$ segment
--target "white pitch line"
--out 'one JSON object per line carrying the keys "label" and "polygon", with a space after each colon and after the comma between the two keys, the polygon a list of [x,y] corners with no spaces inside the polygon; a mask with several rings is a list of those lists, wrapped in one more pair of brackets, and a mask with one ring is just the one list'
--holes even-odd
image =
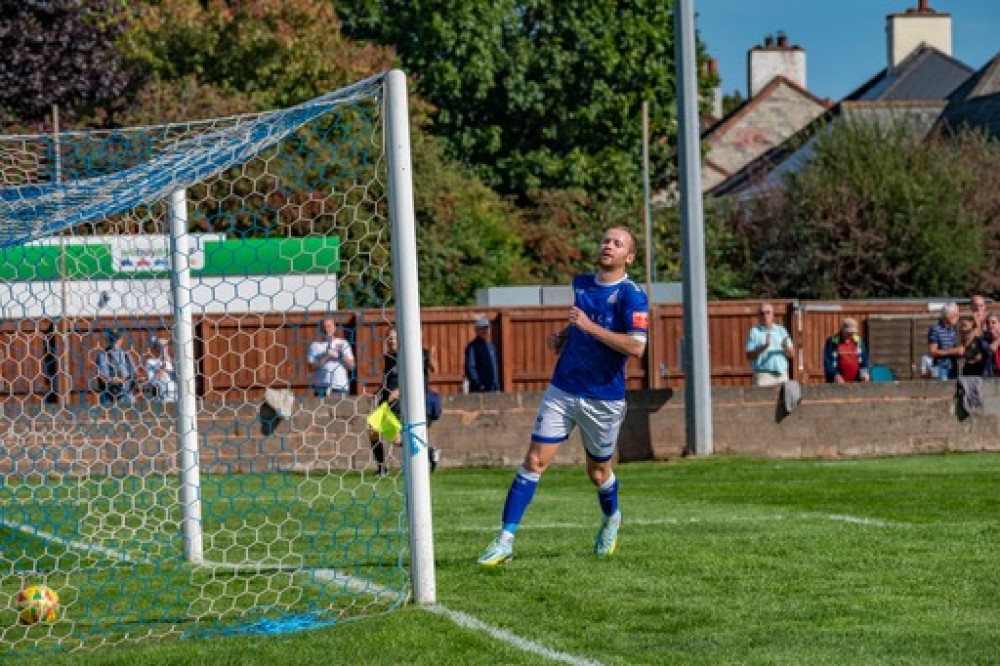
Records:
{"label": "white pitch line", "polygon": [[137,561],[120,549],[109,548],[63,537],[37,529],[35,526],[18,523],[0,518],[0,525],[13,529],[48,542],[56,543],[70,549],[100,554],[120,561],[133,562]]}
{"label": "white pitch line", "polygon": [[827,520],[845,522],[855,524],[868,525],[880,527],[898,527],[905,526],[908,524],[892,521],[886,521],[884,520],[844,515],[831,514],[819,516]]}
{"label": "white pitch line", "polygon": [[[909,524],[870,518],[833,514],[804,514],[790,515],[777,514],[769,516],[702,518],[693,517],[689,518],[631,519],[626,516],[623,525],[633,525],[644,526],[706,524],[780,521],[794,519],[819,519],[879,527],[904,527]],[[519,529],[528,531],[535,530],[583,529],[593,527],[595,523],[576,523],[564,522],[532,523],[523,524]],[[438,530],[445,532],[497,532],[498,526],[465,526]]]}
{"label": "white pitch line", "polygon": [[447,618],[459,626],[483,632],[495,639],[526,652],[552,660],[577,666],[600,666],[600,662],[593,661],[579,656],[553,650],[533,641],[521,637],[506,630],[489,625],[470,615],[434,604],[420,607],[425,610]]}

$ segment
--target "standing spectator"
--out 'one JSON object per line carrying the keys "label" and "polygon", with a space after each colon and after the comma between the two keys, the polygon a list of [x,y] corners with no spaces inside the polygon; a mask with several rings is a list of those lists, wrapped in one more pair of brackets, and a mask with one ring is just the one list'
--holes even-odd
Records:
{"label": "standing spectator", "polygon": [[789,361],[794,355],[794,346],[786,329],[775,321],[774,307],[768,303],[762,303],[758,312],[761,322],[750,330],[746,344],[746,358],[752,362],[751,368],[753,372],[753,385],[760,387],[774,386],[789,380]]}
{"label": "standing spectator", "polygon": [[512,559],[515,532],[534,495],[542,475],[574,428],[579,426],[586,457],[587,475],[596,489],[602,518],[593,551],[599,558],[614,554],[622,516],[618,506],[618,481],[613,470],[615,448],[625,413],[626,382],[625,369],[628,358],[642,358],[646,348],[649,309],[646,294],[627,276],[626,269],[635,260],[636,238],[628,228],[616,226],[607,229],[601,240],[596,273],[576,276],[573,281],[574,305],[570,311],[567,326],[548,338],[548,346],[559,354],[550,384],[543,395],[527,452],[508,490],[502,513],[501,531],[476,562],[483,566],[494,566]]}
{"label": "standing spectator", "polygon": [[827,383],[865,382],[870,380],[869,361],[865,345],[859,334],[859,326],[856,319],[848,317],[843,320],[839,332],[827,338],[824,348],[824,366]]}
{"label": "standing spectator", "polygon": [[108,406],[119,403],[124,404],[134,404],[137,375],[137,366],[129,352],[124,349],[124,339],[122,330],[116,328],[106,331],[106,347],[97,354],[97,385],[99,392],[101,405]]}
{"label": "standing spectator", "polygon": [[954,379],[958,377],[958,360],[965,355],[965,348],[960,344],[956,327],[959,317],[959,309],[956,303],[952,302],[942,306],[939,321],[928,330],[928,354],[932,360],[932,377],[942,380]]}
{"label": "standing spectator", "polygon": [[476,336],[465,348],[465,371],[470,393],[481,393],[496,392],[500,390],[495,346],[491,340],[491,327],[489,322],[486,318],[481,316],[475,321],[475,330]]}
{"label": "standing spectator", "polygon": [[983,358],[982,375],[986,377],[1000,377],[1000,315],[992,314],[987,316],[986,331],[977,339],[977,346],[981,351]]}
{"label": "standing spectator", "polygon": [[336,321],[331,318],[325,318],[320,323],[318,338],[309,347],[307,360],[314,372],[312,383],[315,396],[323,397],[348,394],[350,389],[350,374],[355,368],[355,358],[350,345],[344,338],[337,336],[338,328]]}
{"label": "standing spectator", "polygon": [[[398,337],[396,329],[392,327],[388,332],[384,341],[383,374],[382,382],[376,397],[377,404],[387,403],[397,419],[402,420],[400,398],[397,356],[398,352]],[[425,400],[428,411],[427,418],[427,427],[440,417],[440,396],[434,395],[437,399],[437,406],[433,407],[428,397],[429,392],[429,375],[437,371],[436,349],[433,345],[422,350],[424,378]],[[384,445],[380,433],[369,429],[370,442],[377,467],[377,476],[385,476],[387,472]],[[428,453],[431,472],[435,470],[440,458],[439,451],[434,447],[428,446]],[[403,437],[399,434],[393,444],[400,445]],[[437,411],[432,413],[432,408]]]}
{"label": "standing spectator", "polygon": [[987,329],[987,306],[985,297],[979,294],[974,294],[970,299],[971,317],[974,327],[974,338],[982,335]]}
{"label": "standing spectator", "polygon": [[146,375],[146,383],[143,391],[148,399],[159,402],[176,402],[178,397],[178,387],[176,379],[175,370],[169,350],[169,340],[165,338],[155,337],[148,344],[148,354],[144,361],[144,367]]}

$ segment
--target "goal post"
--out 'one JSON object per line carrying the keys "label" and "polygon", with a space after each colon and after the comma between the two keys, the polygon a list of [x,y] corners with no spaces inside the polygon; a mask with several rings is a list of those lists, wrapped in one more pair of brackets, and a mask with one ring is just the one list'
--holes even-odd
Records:
{"label": "goal post", "polygon": [[429,463],[427,455],[420,454],[428,448],[422,355],[421,321],[418,289],[407,286],[419,284],[417,266],[416,237],[406,83],[402,71],[394,70],[388,73],[386,84],[387,129],[386,134],[389,159],[388,193],[390,218],[393,228],[392,256],[394,268],[394,290],[397,295],[396,309],[399,323],[400,351],[404,360],[400,380],[404,419],[411,425],[404,430],[403,455],[408,467],[407,504],[410,523],[410,543],[413,597],[418,604],[432,604],[436,599],[433,548],[433,535],[429,480]]}
{"label": "goal post", "polygon": [[[0,405],[6,421],[0,444],[0,648],[7,657],[34,651],[78,651],[154,639],[294,631],[391,611],[403,603],[434,604],[436,594],[407,89],[404,73],[392,70],[288,109],[149,127],[0,137]],[[384,440],[368,425],[381,385],[386,333],[397,328],[402,447]],[[18,590],[44,584],[60,595],[57,615],[31,626],[19,621]]]}

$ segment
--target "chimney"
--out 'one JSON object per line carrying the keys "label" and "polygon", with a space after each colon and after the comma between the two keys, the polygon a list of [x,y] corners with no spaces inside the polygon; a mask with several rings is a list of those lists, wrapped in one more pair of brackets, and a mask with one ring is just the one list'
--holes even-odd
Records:
{"label": "chimney", "polygon": [[712,115],[717,118],[722,118],[723,114],[723,96],[721,84],[721,79],[719,75],[718,60],[714,58],[710,58],[707,62],[708,72],[709,77],[715,82],[712,92]]}
{"label": "chimney", "polygon": [[772,35],[765,36],[764,45],[753,47],[748,53],[748,99],[753,98],[777,76],[783,76],[801,87],[806,89],[806,53],[800,46],[790,45],[786,32],[778,31],[776,40]]}
{"label": "chimney", "polygon": [[917,48],[924,44],[931,46],[948,55],[952,55],[952,30],[950,14],[936,11],[930,7],[929,0],[919,0],[917,7],[898,13],[888,15],[886,23],[888,67],[891,69],[896,67]]}

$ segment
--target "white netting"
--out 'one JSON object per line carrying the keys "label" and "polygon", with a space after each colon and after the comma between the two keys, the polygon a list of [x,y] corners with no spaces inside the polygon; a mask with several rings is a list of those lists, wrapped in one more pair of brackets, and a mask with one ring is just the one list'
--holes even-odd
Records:
{"label": "white netting", "polygon": [[[409,578],[403,564],[407,538],[400,477],[391,459],[389,475],[378,475],[366,420],[374,405],[391,299],[381,76],[291,109],[219,120],[102,132],[0,138],[0,342],[4,428],[0,458],[0,639],[9,655],[32,649],[72,650],[171,635],[284,631],[389,610],[406,598]],[[308,355],[325,319],[334,319],[355,360],[340,359],[350,380],[343,395],[320,386]],[[45,584],[61,597],[57,619],[28,626],[18,621],[17,594],[24,587]],[[188,403],[186,385],[196,390]]]}

